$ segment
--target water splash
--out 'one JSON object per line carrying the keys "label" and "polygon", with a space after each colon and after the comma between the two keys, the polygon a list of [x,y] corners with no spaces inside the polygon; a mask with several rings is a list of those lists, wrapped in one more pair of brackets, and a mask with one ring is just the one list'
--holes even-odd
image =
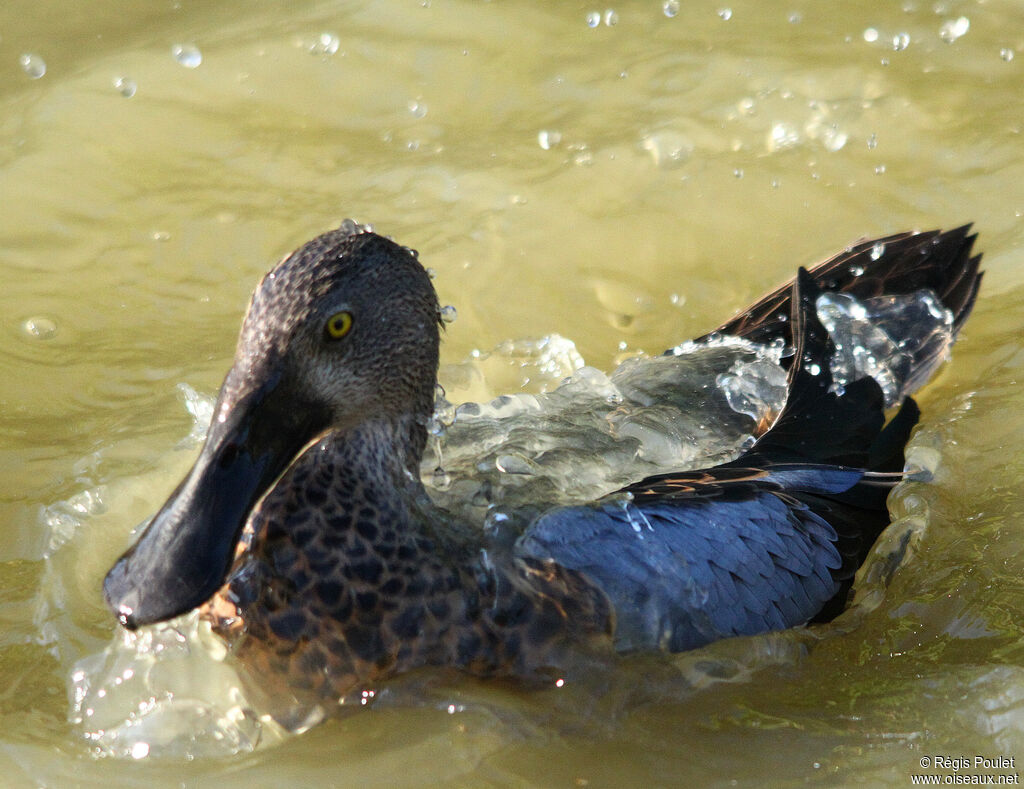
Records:
{"label": "water splash", "polygon": [[840,384],[846,384],[868,375],[876,379],[883,391],[887,407],[892,407],[925,383],[939,365],[946,359],[953,342],[953,316],[929,289],[904,296],[886,296],[867,299],[861,302],[846,294],[837,293],[823,294],[817,300],[817,314],[833,339],[835,350],[831,365],[833,375]]}
{"label": "water splash", "polygon": [[136,632],[120,631],[118,637],[102,652],[79,660],[72,669],[68,688],[70,704],[69,722],[81,733],[97,756],[137,759],[152,757],[180,759],[230,755],[252,751],[262,742],[279,739],[284,735],[268,718],[261,719],[249,706],[236,673],[224,660],[226,649],[224,644],[194,612],[171,623],[144,628]]}
{"label": "water splash", "polygon": [[[663,357],[629,359],[610,375],[583,365],[550,393],[505,395],[486,403],[461,404],[434,451],[423,462],[422,477],[429,488],[441,456],[449,479],[446,490],[432,492],[442,505],[477,523],[483,523],[489,508],[499,507],[513,518],[524,519],[541,507],[598,497],[642,477],[667,470],[708,465],[731,458],[750,442],[754,420],[769,419],[785,398],[785,375],[778,363],[781,345],[770,348],[727,336],[707,343],[685,343]],[[733,370],[733,378],[720,383],[719,376],[724,370]]]}

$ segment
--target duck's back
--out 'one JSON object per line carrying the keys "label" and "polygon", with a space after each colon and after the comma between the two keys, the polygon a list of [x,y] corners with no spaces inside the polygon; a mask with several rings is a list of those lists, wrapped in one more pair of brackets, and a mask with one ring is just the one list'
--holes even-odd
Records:
{"label": "duck's back", "polygon": [[828,361],[834,349],[814,310],[818,289],[803,270],[794,294],[793,327],[798,340],[787,405],[772,428],[747,453],[730,463],[699,471],[664,474],[641,481],[590,505],[560,508],[538,519],[516,545],[522,555],[551,559],[590,578],[609,597],[617,613],[615,643],[619,650],[665,648],[675,651],[697,647],[723,637],[782,629],[807,622],[829,609],[840,610],[853,574],[888,519],[884,495],[900,475],[866,471],[892,472],[902,468],[902,448],[917,417],[917,407],[910,400],[883,431],[883,397],[877,382],[866,377],[840,391],[833,384]]}

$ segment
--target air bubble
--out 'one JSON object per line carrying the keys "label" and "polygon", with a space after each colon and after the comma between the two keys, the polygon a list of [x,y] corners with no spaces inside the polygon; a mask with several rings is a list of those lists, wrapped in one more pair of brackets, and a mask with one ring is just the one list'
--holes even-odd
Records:
{"label": "air bubble", "polygon": [[878,164],[874,169],[875,174],[880,175],[885,173],[887,168],[885,164]]}
{"label": "air bubble", "polygon": [[881,258],[885,251],[885,246],[882,242],[878,242],[873,245],[871,250],[870,257],[872,261],[876,261]]}
{"label": "air bubble", "polygon": [[407,105],[410,112],[415,118],[422,118],[426,116],[428,111],[427,105],[424,102],[415,100],[410,100]]}
{"label": "air bubble", "polygon": [[909,46],[910,40],[909,34],[905,32],[901,32],[892,37],[892,46],[895,51],[903,51]]}
{"label": "air bubble", "polygon": [[24,53],[19,58],[19,63],[23,71],[32,79],[38,79],[45,75],[47,68],[45,61],[40,56],[30,53]]}
{"label": "air bubble", "polygon": [[678,15],[680,8],[680,4],[679,0],[665,0],[662,5],[663,14],[667,17],[672,18]]}
{"label": "air bubble", "polygon": [[877,41],[879,37],[879,32],[877,29],[869,27],[862,32],[863,40],[868,43],[873,43]]}
{"label": "air bubble", "polygon": [[124,98],[131,98],[137,93],[137,84],[131,79],[124,77],[118,77],[113,80],[113,86]]}
{"label": "air bubble", "polygon": [[440,317],[442,322],[446,324],[451,324],[456,320],[457,316],[456,308],[452,305],[445,305],[440,310]]}
{"label": "air bubble", "polygon": [[867,140],[867,146],[869,150],[874,150],[877,146],[877,133],[872,133]]}
{"label": "air bubble", "polygon": [[601,22],[601,16],[600,12],[595,11],[587,12],[586,19],[587,26],[591,28],[595,28],[599,26]]}
{"label": "air bubble", "polygon": [[174,44],[171,49],[174,59],[181,65],[187,68],[194,69],[199,67],[202,62],[202,55],[199,49],[195,45],[189,44]]}
{"label": "air bubble", "polygon": [[607,9],[604,14],[604,21],[605,25],[609,27],[613,26],[617,24],[619,20],[619,16],[617,12],[612,9]]}
{"label": "air bubble", "polygon": [[718,16],[723,20],[727,21],[731,19],[733,14],[732,9],[728,8],[722,8],[717,11]]}
{"label": "air bubble", "polygon": [[742,179],[744,175],[744,170],[741,168],[734,168],[733,173],[734,177],[738,179]]}
{"label": "air bubble", "polygon": [[1015,54],[1013,49],[1007,47],[1000,50],[1000,56],[1003,61],[1007,62],[1011,62],[1014,58]]}

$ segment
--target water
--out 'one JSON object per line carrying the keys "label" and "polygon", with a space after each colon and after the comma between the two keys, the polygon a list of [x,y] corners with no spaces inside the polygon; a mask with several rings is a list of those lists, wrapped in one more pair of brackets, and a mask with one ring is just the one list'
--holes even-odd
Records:
{"label": "water", "polygon": [[[605,24],[606,6],[455,2],[269,3],[240,12],[237,3],[135,6],[102,2],[53,9],[16,0],[0,7],[6,65],[0,64],[0,261],[3,270],[0,396],[0,678],[0,769],[10,786],[235,785],[724,785],[856,783],[906,785],[925,754],[1024,756],[1022,561],[1020,329],[1024,322],[1022,161],[1020,151],[1018,5],[1008,0],[959,6],[732,2],[727,23],[714,5],[637,0],[615,3],[616,25]],[[551,387],[576,368],[565,342],[547,373],[491,348],[558,335],[591,367],[610,372],[624,356],[654,353],[706,330],[805,265],[863,236],[976,220],[988,271],[978,306],[948,367],[920,395],[924,418],[912,449],[934,480],[906,485],[892,500],[899,523],[885,535],[859,583],[859,607],[833,626],[729,642],[670,659],[634,658],[541,693],[431,674],[381,689],[372,707],[251,755],[183,762],[132,746],[124,759],[99,759],[74,723],[73,667],[120,638],[98,592],[103,573],[186,470],[195,452],[181,384],[209,398],[229,363],[241,314],[256,279],[282,254],[351,213],[418,250],[460,318],[446,330],[442,382],[453,404]],[[186,41],[201,48],[202,66],[189,71],[167,54]],[[38,53],[46,62],[45,78],[28,80],[18,53]],[[189,721],[213,731],[232,706],[203,717],[204,696]],[[129,73],[140,89],[130,102],[111,84]],[[771,147],[777,124],[800,135],[794,145]],[[941,30],[963,16],[967,32],[947,43]],[[325,30],[339,39],[337,52],[312,50]],[[544,129],[562,135],[547,151],[537,143]],[[187,682],[168,660],[166,683]],[[886,585],[891,554],[904,563]],[[430,109],[416,118],[410,100]]]}

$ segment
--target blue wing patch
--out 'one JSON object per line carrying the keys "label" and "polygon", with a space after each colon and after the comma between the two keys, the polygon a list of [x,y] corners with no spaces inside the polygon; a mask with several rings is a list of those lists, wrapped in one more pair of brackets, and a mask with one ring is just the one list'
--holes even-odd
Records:
{"label": "blue wing patch", "polygon": [[[558,564],[584,573],[606,593],[616,609],[616,648],[625,651],[657,648],[678,651],[695,648],[720,638],[786,628],[809,621],[841,587],[832,572],[842,566],[835,529],[805,505],[785,493],[769,473],[757,480],[695,487],[683,494],[609,498],[589,505],[555,509],[541,516],[517,542],[517,553],[540,559],[554,559]],[[831,478],[817,476],[819,486],[848,488],[862,476],[859,470],[833,469]],[[800,473],[794,468],[786,471],[790,484]],[[804,469],[807,478],[821,467]]]}

